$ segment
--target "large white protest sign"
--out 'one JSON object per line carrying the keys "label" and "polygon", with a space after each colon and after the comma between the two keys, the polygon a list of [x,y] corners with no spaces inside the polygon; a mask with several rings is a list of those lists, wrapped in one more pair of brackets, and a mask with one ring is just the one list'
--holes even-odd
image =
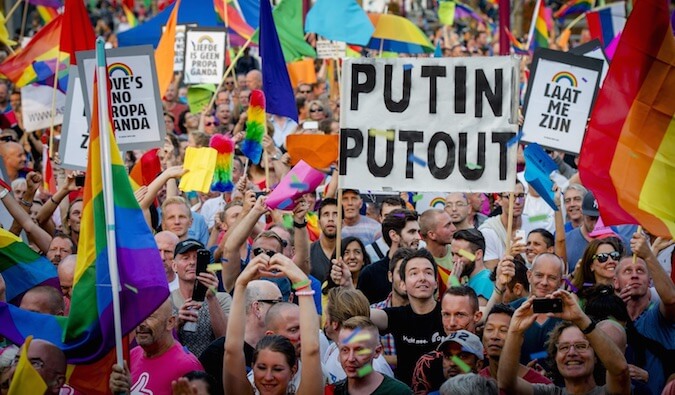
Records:
{"label": "large white protest sign", "polygon": [[69,78],[67,92],[66,111],[60,137],[59,152],[59,157],[61,161],[61,167],[68,169],[79,170],[86,170],[89,139],[89,126],[85,111],[85,106],[79,74],[76,67],[71,67],[69,73]]}
{"label": "large white protest sign", "polygon": [[[23,126],[25,131],[35,131],[41,129],[50,128],[52,124],[52,111],[53,87],[44,85],[34,84],[30,84],[21,88]],[[66,100],[66,95],[57,89],[54,110],[54,117],[53,124],[58,125],[62,124],[65,110]]]}
{"label": "large white protest sign", "polygon": [[[187,27],[191,27],[198,26],[195,24],[176,24],[176,30],[174,48],[175,52],[174,61],[174,71],[179,72],[183,71],[184,66],[185,44],[185,35]],[[162,26],[162,33],[164,33],[166,29],[166,26]]]}
{"label": "large white protest sign", "polygon": [[522,141],[527,142],[535,142],[545,147],[574,154],[579,154],[587,123],[597,92],[603,66],[603,62],[598,59],[545,49],[540,49],[534,54],[524,109],[525,116]]}
{"label": "large white protest sign", "polygon": [[505,57],[483,58],[395,59],[348,59],[343,68],[341,112],[339,187],[366,190],[433,191],[468,191],[485,192],[513,190],[515,184],[516,162],[516,146],[507,144],[516,134],[518,63],[515,58]]}
{"label": "large white protest sign", "polygon": [[[111,90],[110,95],[111,99],[112,117],[117,141],[121,150],[148,149],[162,146],[164,142],[165,126],[163,119],[163,110],[158,88],[157,76],[154,60],[154,52],[151,46],[132,47],[106,50],[108,74]],[[87,119],[91,120],[93,86],[96,64],[94,51],[77,52],[77,59]]]}
{"label": "large white protest sign", "polygon": [[226,33],[222,30],[199,28],[188,28],[185,37],[185,55],[184,82],[187,84],[220,83],[224,71],[226,44]]}

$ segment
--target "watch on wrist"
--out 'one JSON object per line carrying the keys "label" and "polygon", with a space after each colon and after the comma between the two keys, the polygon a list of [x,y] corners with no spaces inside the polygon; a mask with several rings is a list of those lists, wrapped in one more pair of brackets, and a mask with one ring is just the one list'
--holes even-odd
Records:
{"label": "watch on wrist", "polygon": [[596,327],[597,322],[593,320],[591,320],[590,324],[584,329],[581,330],[581,332],[585,335],[587,335],[591,333]]}
{"label": "watch on wrist", "polygon": [[294,221],[293,223],[293,227],[296,228],[300,229],[301,228],[305,228],[307,226],[307,222],[302,223],[298,223]]}
{"label": "watch on wrist", "polygon": [[2,191],[0,191],[0,199],[4,199],[4,197],[6,197],[9,192],[9,190],[5,188],[2,188]]}

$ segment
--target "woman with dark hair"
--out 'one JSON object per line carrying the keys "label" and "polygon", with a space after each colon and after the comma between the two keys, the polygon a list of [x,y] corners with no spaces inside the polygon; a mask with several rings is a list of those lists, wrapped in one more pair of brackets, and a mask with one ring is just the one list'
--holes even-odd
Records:
{"label": "woman with dark hair", "polygon": [[613,284],[614,275],[617,264],[624,253],[624,248],[621,240],[615,237],[608,237],[601,239],[595,239],[590,242],[584,251],[582,258],[575,268],[573,275],[572,283],[578,290],[598,284]]}
{"label": "woman with dark hair", "polygon": [[555,241],[553,234],[547,230],[542,228],[538,228],[531,231],[530,232],[527,237],[525,251],[525,255],[527,262],[531,265],[537,255],[547,252],[550,253],[554,253]]}
{"label": "woman with dark hair", "polygon": [[286,394],[311,395],[324,393],[324,380],[321,368],[319,345],[319,322],[308,277],[292,260],[278,253],[271,257],[266,254],[259,254],[252,259],[236,280],[231,308],[230,317],[245,317],[246,287],[251,281],[264,277],[287,277],[292,284],[300,309],[300,334],[302,341],[300,355],[303,363],[299,385],[295,389],[292,380],[298,369],[298,363],[295,348],[289,340],[281,336],[275,335],[264,336],[257,344],[253,359],[253,387],[248,380],[243,350],[244,344],[245,320],[241,318],[229,320],[225,342],[223,378],[225,394]]}
{"label": "woman with dark hair", "polygon": [[[366,252],[364,243],[357,237],[350,236],[342,239],[341,250],[341,259],[346,263],[349,268],[354,287],[356,287],[358,278],[361,272],[364,267],[371,264],[370,257]],[[323,285],[323,289],[322,293],[326,295],[330,289],[339,286],[328,276],[327,280]],[[331,261],[335,260],[335,255],[332,256]]]}

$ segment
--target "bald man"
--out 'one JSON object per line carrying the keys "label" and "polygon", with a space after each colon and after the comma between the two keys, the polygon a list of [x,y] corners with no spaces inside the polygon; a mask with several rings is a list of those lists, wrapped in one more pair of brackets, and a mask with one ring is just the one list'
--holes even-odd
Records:
{"label": "bald man", "polygon": [[[66,364],[66,359],[64,353],[57,347],[53,344],[47,341],[39,339],[34,339],[30,344],[27,353],[28,359],[47,385],[47,389],[43,394],[59,394],[61,389],[65,382]],[[9,372],[9,381],[11,384],[16,368],[16,363],[13,363]],[[18,362],[20,351],[15,358],[15,362]]]}
{"label": "bald man", "polygon": [[172,393],[171,382],[194,370],[203,371],[202,366],[195,356],[174,339],[172,332],[177,323],[170,300],[168,298],[163,304],[137,327],[135,336],[138,346],[132,349],[130,353],[130,364],[132,368],[131,373],[126,365],[123,370],[119,365],[114,365],[109,384],[111,392],[116,393],[122,392],[141,393],[168,394]]}
{"label": "bald man", "polygon": [[173,269],[173,261],[175,248],[179,241],[179,237],[172,232],[168,231],[161,231],[154,236],[162,259],[170,291],[172,292],[179,288],[179,281]]}
{"label": "bald man", "polygon": [[77,260],[77,254],[72,254],[64,258],[58,266],[57,269],[59,282],[63,296],[64,306],[64,315],[68,316],[69,312],[72,294],[72,288],[74,280],[74,276]]}
{"label": "bald man", "polygon": [[301,350],[299,325],[300,313],[299,306],[295,304],[286,302],[280,302],[271,306],[265,317],[265,321],[266,335],[277,334],[285,337],[289,339],[296,349],[296,354],[299,359]]}
{"label": "bald man", "polygon": [[64,315],[65,309],[63,298],[59,291],[57,289],[50,286],[37,286],[26,292],[23,297],[19,306],[22,309],[34,312],[62,316]]}
{"label": "bald man", "polygon": [[7,171],[7,177],[10,182],[20,177],[25,177],[27,173],[25,172],[26,160],[26,154],[22,146],[15,142],[6,142],[0,146],[0,155],[2,155],[5,167]]}
{"label": "bald man", "polygon": [[252,90],[257,89],[262,89],[262,73],[258,70],[252,70],[247,73],[246,78],[247,85],[248,89]]}

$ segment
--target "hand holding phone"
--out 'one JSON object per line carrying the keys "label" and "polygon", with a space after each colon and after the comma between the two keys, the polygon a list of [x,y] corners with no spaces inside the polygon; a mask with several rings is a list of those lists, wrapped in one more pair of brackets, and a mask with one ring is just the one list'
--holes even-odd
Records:
{"label": "hand holding phone", "polygon": [[[207,267],[210,262],[210,252],[205,249],[198,249],[197,252],[197,259],[196,270],[195,275],[198,276],[202,273],[207,271]],[[208,290],[207,286],[201,282],[196,278],[192,296],[192,300],[199,302],[203,302],[205,299],[206,293]]]}
{"label": "hand holding phone", "polygon": [[563,313],[563,302],[561,298],[540,298],[538,299],[534,299],[532,305],[532,309],[534,313]]}

